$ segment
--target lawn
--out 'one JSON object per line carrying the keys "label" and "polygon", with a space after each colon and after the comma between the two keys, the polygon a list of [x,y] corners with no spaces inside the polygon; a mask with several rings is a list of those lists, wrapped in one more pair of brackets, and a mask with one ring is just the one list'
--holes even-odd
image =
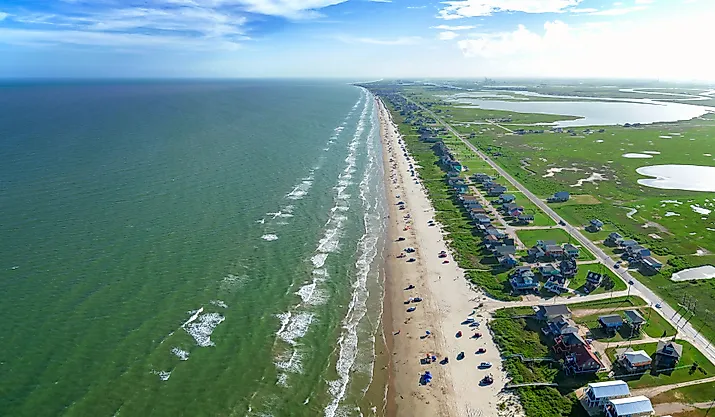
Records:
{"label": "lawn", "polygon": [[595,257],[588,249],[581,247],[581,245],[564,230],[559,228],[555,228],[551,229],[525,229],[517,230],[517,234],[522,243],[527,247],[532,247],[536,244],[538,240],[552,240],[559,244],[570,243],[580,248],[580,253],[579,260],[595,260]]}
{"label": "lawn", "polygon": [[643,327],[643,331],[650,337],[656,338],[665,337],[671,337],[676,335],[677,333],[676,329],[664,318],[652,308],[648,307],[639,308],[639,311],[643,317],[648,321]]}
{"label": "lawn", "polygon": [[715,401],[715,384],[711,383],[706,383],[704,384],[694,385],[680,388],[665,392],[653,398],[652,401],[655,404],[671,402],[696,403]]}
{"label": "lawn", "polygon": [[615,292],[627,289],[627,284],[621,279],[613,275],[605,266],[600,263],[596,264],[585,264],[579,265],[577,274],[569,281],[569,287],[580,293],[585,294],[586,277],[588,272],[591,271],[603,274],[610,279],[611,285],[603,285],[588,294],[597,294],[610,291]]}
{"label": "lawn", "polygon": [[[702,353],[692,346],[689,342],[681,340],[675,342],[683,345],[683,355],[678,364],[678,368],[668,374],[664,373],[647,373],[643,375],[631,376],[619,376],[628,383],[631,388],[641,388],[679,383],[705,378],[711,376],[715,376],[715,367]],[[644,350],[648,354],[652,356],[655,352],[657,345],[656,343],[646,343],[642,344],[636,344],[629,346],[634,350]],[[607,348],[606,353],[612,361],[615,359],[615,348]],[[692,365],[697,363],[697,368]]]}
{"label": "lawn", "polygon": [[570,304],[568,306],[572,311],[580,309],[601,309],[610,308],[617,309],[615,308],[638,307],[647,305],[646,301],[639,297],[630,295],[632,296],[622,296],[603,299]]}
{"label": "lawn", "polygon": [[528,247],[532,247],[536,244],[538,240],[552,240],[559,244],[567,243],[574,240],[565,230],[558,228],[553,228],[555,229],[518,230],[517,234],[522,243]]}

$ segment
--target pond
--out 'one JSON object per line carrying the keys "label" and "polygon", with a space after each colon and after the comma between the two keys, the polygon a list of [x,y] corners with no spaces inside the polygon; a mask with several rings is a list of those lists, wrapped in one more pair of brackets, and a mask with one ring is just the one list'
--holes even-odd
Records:
{"label": "pond", "polygon": [[711,265],[707,265],[694,268],[686,269],[673,274],[672,275],[671,280],[676,281],[697,280],[700,279],[708,279],[715,278],[715,267]]}
{"label": "pond", "polygon": [[641,179],[637,180],[639,184],[655,188],[691,191],[696,191],[715,192],[715,167],[709,166],[685,165],[654,165],[641,167],[635,170],[638,174],[656,178]]}
{"label": "pond", "polygon": [[[635,99],[623,100],[608,98],[601,98],[608,101],[602,101],[586,98],[577,98],[584,101],[518,101],[490,100],[452,96],[452,101],[469,107],[473,106],[484,109],[520,112],[521,113],[537,113],[557,115],[568,115],[581,117],[580,119],[567,121],[559,121],[553,124],[559,127],[598,126],[605,125],[621,125],[627,123],[637,123],[646,124],[658,122],[671,122],[691,119],[710,112],[715,112],[715,108],[687,104],[668,102],[660,102],[648,99]],[[550,97],[545,95],[529,94],[533,96]],[[574,97],[562,96],[573,100]]]}

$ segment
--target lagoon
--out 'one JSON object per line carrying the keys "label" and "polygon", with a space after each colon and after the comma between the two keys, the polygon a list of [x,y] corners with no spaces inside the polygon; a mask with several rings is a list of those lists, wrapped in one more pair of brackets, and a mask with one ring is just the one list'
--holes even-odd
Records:
{"label": "lagoon", "polygon": [[639,184],[655,188],[680,190],[689,191],[696,191],[715,192],[715,167],[708,166],[686,165],[654,165],[650,166],[646,166],[636,169],[636,173],[656,178],[638,179]]}
{"label": "lagoon", "polygon": [[[632,124],[636,123],[647,124],[658,122],[672,122],[686,120],[701,116],[709,112],[715,112],[715,108],[670,102],[662,102],[646,99],[636,99],[622,100],[607,98],[600,99],[605,101],[594,100],[584,101],[516,101],[488,100],[453,96],[453,101],[457,103],[484,109],[520,112],[521,113],[535,113],[576,116],[582,118],[575,120],[556,121],[554,125],[560,127],[570,127]],[[536,94],[530,94],[536,96],[544,96]],[[574,97],[563,97],[573,99]]]}

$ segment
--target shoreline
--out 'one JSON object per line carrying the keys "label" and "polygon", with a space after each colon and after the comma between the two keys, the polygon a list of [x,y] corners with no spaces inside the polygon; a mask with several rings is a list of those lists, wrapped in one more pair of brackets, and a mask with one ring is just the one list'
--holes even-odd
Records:
{"label": "shoreline", "polygon": [[[506,382],[506,376],[502,369],[499,352],[486,325],[489,316],[474,310],[480,302],[486,299],[484,295],[475,291],[465,278],[464,271],[457,266],[444,240],[440,225],[428,226],[427,221],[433,219],[434,210],[418,176],[411,177],[409,165],[413,162],[386,106],[378,97],[374,97],[377,105],[383,156],[386,199],[389,205],[387,235],[384,249],[385,271],[383,314],[383,330],[387,348],[387,362],[388,380],[385,410],[385,416],[460,416],[464,415],[499,416],[497,404],[509,396],[500,393]],[[419,360],[429,354],[437,356],[437,362],[447,357],[449,362],[443,365],[437,363],[421,364]],[[460,324],[473,312],[481,327],[471,328]],[[434,378],[430,384],[419,385],[420,375],[429,370]],[[489,373],[495,378],[492,385],[480,386],[479,381]],[[405,258],[396,258],[408,246],[417,250]],[[494,365],[488,370],[476,369],[480,362],[490,362]],[[422,302],[405,305],[407,297],[422,297]],[[400,211],[397,201],[404,201],[406,208]],[[446,258],[437,258],[440,250],[448,253]],[[475,354],[477,348],[485,348],[487,353]],[[470,338],[476,331],[482,334],[478,339]],[[463,360],[456,360],[460,352],[464,353]],[[415,285],[414,290],[404,290],[409,285]],[[415,306],[415,311],[408,312],[407,307]],[[458,331],[464,332],[462,337],[455,336]],[[405,261],[414,256],[415,262]],[[423,337],[429,329],[431,336]],[[398,237],[404,237],[404,241],[397,241]]]}

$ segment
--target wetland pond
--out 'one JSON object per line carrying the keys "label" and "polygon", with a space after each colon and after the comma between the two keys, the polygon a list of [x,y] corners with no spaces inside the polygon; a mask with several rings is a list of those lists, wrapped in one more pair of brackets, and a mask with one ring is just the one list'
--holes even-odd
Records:
{"label": "wetland pond", "polygon": [[693,191],[715,192],[715,167],[709,166],[685,165],[652,165],[635,169],[638,174],[656,178],[639,179],[638,183],[652,188]]}
{"label": "wetland pond", "polygon": [[626,99],[558,96],[542,95],[533,93],[528,96],[540,97],[565,98],[580,101],[527,101],[513,100],[509,101],[471,98],[452,96],[450,101],[460,104],[467,108],[472,107],[490,110],[512,111],[523,113],[536,113],[558,115],[568,115],[582,117],[576,120],[558,121],[552,124],[559,127],[598,126],[609,125],[621,125],[627,123],[635,123],[648,124],[658,122],[670,122],[686,120],[701,116],[709,112],[715,112],[715,108],[702,106],[670,102],[662,102],[649,99]]}

